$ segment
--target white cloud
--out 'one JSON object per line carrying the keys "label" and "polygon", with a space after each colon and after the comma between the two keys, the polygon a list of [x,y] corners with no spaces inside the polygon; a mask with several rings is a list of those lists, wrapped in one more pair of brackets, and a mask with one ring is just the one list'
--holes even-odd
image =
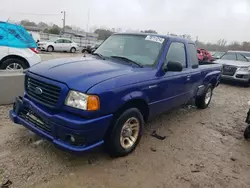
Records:
{"label": "white cloud", "polygon": [[[5,20],[10,16],[14,20],[28,19],[39,22],[39,21],[52,22],[62,25],[62,15],[60,15],[61,10],[66,10],[67,14],[66,20],[66,24],[79,26],[86,29],[87,21],[87,12],[90,7],[90,26],[105,26],[111,28],[136,29],[154,29],[163,34],[169,32],[181,34],[187,33],[194,37],[199,36],[200,39],[206,41],[215,41],[221,38],[224,38],[230,41],[241,41],[250,39],[250,24],[250,4],[249,0],[198,0],[110,0],[59,0],[45,0],[41,1],[27,0],[18,1],[14,0],[9,0],[4,2],[0,9],[0,19]],[[22,15],[16,13],[21,12],[49,14],[54,13],[59,14],[54,16]],[[3,9],[6,11],[1,11]]]}

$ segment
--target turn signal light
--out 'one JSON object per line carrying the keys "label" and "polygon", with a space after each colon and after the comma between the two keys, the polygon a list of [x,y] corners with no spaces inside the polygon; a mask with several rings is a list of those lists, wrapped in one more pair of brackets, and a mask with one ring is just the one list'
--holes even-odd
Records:
{"label": "turn signal light", "polygon": [[90,95],[89,97],[88,95],[87,104],[87,110],[90,111],[95,111],[100,109],[100,104],[99,97],[94,95]]}

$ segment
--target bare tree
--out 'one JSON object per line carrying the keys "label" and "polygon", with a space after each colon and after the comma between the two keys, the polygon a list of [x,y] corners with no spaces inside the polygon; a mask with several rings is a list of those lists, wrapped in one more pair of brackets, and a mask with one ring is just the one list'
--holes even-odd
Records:
{"label": "bare tree", "polygon": [[217,41],[217,45],[222,47],[226,46],[227,42],[225,39],[221,39]]}

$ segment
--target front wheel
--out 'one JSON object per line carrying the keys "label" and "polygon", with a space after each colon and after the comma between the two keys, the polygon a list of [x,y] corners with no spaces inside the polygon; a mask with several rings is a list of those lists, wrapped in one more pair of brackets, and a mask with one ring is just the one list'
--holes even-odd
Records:
{"label": "front wheel", "polygon": [[209,84],[206,89],[203,95],[196,98],[195,102],[197,107],[197,108],[202,109],[204,109],[208,107],[211,101],[213,93],[213,86],[210,84]]}
{"label": "front wheel", "polygon": [[48,46],[47,51],[49,52],[53,52],[54,50],[53,46]]}
{"label": "front wheel", "polygon": [[250,140],[250,125],[248,125],[245,130],[244,133],[244,137],[246,140]]}
{"label": "front wheel", "polygon": [[120,157],[125,156],[129,154],[134,151],[134,150],[138,144],[142,135],[144,127],[144,122],[143,117],[140,111],[136,108],[131,108],[122,113],[117,119],[114,123],[112,132],[111,133],[105,143],[109,153],[112,157]]}

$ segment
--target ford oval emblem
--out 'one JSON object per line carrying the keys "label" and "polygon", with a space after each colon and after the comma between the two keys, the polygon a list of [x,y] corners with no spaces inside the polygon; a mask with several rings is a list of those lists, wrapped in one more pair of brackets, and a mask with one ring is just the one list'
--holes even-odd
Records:
{"label": "ford oval emblem", "polygon": [[37,87],[35,89],[35,93],[39,95],[40,95],[44,92],[43,91],[41,88]]}

